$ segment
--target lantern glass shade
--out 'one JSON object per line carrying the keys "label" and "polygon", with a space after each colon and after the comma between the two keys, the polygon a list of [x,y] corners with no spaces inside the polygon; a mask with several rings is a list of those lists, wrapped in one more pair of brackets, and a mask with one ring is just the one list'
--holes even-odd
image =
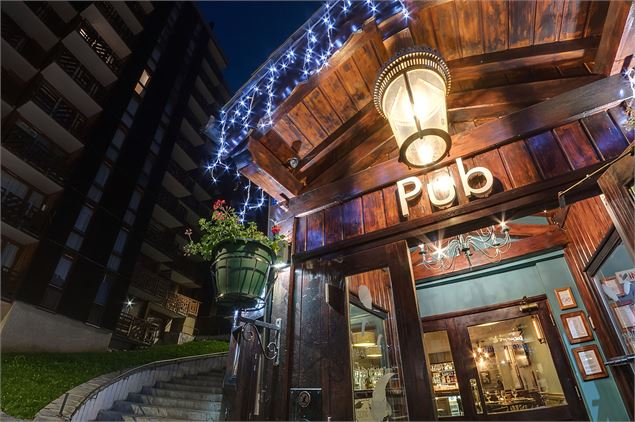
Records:
{"label": "lantern glass shade", "polygon": [[412,167],[427,167],[439,161],[449,153],[451,141],[448,131],[446,96],[448,91],[449,71],[439,54],[429,49],[412,49],[386,63],[376,83],[375,94],[376,98],[375,103],[379,110],[388,120],[400,151],[400,161]]}

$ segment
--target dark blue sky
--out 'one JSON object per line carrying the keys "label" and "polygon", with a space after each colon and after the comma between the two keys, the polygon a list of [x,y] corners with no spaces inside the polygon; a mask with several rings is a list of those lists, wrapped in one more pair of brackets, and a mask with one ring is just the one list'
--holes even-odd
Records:
{"label": "dark blue sky", "polygon": [[204,17],[209,21],[214,22],[214,32],[228,60],[229,64],[224,74],[230,90],[233,94],[267,58],[281,44],[296,30],[321,6],[323,2],[315,1],[199,1],[197,3]]}

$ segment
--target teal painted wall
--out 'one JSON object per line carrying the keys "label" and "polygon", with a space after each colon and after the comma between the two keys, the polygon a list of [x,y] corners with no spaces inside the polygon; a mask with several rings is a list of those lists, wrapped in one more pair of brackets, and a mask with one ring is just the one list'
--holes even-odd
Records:
{"label": "teal painted wall", "polygon": [[536,257],[466,274],[428,282],[417,282],[417,293],[421,317],[453,312],[520,299],[524,296],[531,296],[546,294],[555,320],[570,361],[573,365],[573,370],[591,421],[628,421],[628,415],[612,375],[607,378],[590,381],[583,381],[576,367],[571,349],[583,345],[598,344],[597,340],[580,344],[571,345],[566,337],[560,317],[561,312],[553,289],[570,286],[579,308],[563,311],[582,310],[587,313],[562,253],[558,251]]}

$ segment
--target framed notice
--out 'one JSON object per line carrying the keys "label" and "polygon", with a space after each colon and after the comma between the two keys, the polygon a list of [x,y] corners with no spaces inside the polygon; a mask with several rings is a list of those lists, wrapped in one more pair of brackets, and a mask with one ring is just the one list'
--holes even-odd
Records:
{"label": "framed notice", "polygon": [[593,340],[593,335],[585,315],[583,311],[575,311],[577,312],[572,312],[561,314],[561,319],[569,341],[572,344],[580,343]]}
{"label": "framed notice", "polygon": [[571,309],[577,307],[577,304],[573,295],[572,291],[570,287],[561,288],[555,289],[556,297],[558,301],[561,310]]}
{"label": "framed notice", "polygon": [[584,381],[594,380],[595,379],[609,377],[605,366],[603,362],[597,345],[589,345],[587,346],[583,346],[572,349],[578,369]]}

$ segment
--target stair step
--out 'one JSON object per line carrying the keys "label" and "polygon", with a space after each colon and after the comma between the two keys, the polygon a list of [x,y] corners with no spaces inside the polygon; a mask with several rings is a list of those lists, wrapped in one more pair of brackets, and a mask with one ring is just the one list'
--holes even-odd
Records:
{"label": "stair step", "polygon": [[199,374],[199,375],[188,377],[191,379],[203,380],[208,381],[217,381],[222,382],[224,378],[224,374],[213,375],[203,374]]}
{"label": "stair step", "polygon": [[96,420],[99,421],[123,421],[124,419],[124,415],[120,412],[113,410],[100,410],[98,413]]}
{"label": "stair step", "polygon": [[159,406],[185,408],[195,410],[213,411],[220,410],[221,404],[220,399],[216,401],[206,400],[198,400],[190,398],[178,398],[164,397],[152,395],[148,395],[137,393],[129,393],[127,400],[129,402]]}
{"label": "stair step", "polygon": [[174,378],[169,382],[177,384],[194,386],[213,387],[222,387],[222,379],[212,380],[204,380],[188,378]]}
{"label": "stair step", "polygon": [[172,390],[153,387],[144,386],[141,391],[141,394],[155,396],[182,399],[204,400],[209,401],[222,401],[222,394],[218,393],[214,393],[196,392],[180,390]]}
{"label": "stair step", "polygon": [[166,389],[171,390],[176,390],[198,392],[207,393],[218,394],[222,393],[222,388],[219,386],[215,387],[207,386],[199,386],[187,385],[170,382],[159,381],[154,385],[158,388]]}
{"label": "stair step", "polygon": [[206,420],[218,420],[220,409],[207,411],[177,407],[161,406],[142,404],[125,401],[116,401],[113,406],[113,410],[137,416],[153,417],[160,417],[184,420],[195,420],[199,421]]}
{"label": "stair step", "polygon": [[148,422],[159,421],[163,420],[165,421],[184,420],[188,420],[186,419],[178,419],[170,417],[159,417],[153,416],[155,417],[144,416],[130,415],[126,415],[124,414],[120,420],[124,421],[143,422]]}

